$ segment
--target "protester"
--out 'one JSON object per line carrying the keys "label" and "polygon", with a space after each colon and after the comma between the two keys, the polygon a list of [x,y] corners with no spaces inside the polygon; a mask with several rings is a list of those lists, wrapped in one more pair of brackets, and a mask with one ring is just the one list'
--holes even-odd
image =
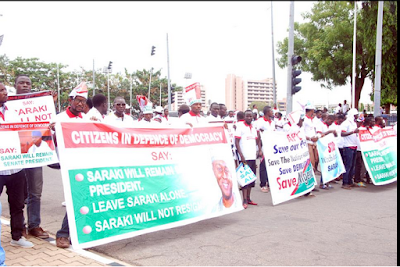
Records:
{"label": "protester", "polygon": [[342,110],[343,112],[342,105],[340,102],[336,108],[335,107],[335,112],[333,113],[338,114],[343,113]]}
{"label": "protester", "polygon": [[[10,222],[12,241],[9,243],[13,246],[19,246],[25,248],[29,248],[34,246],[32,242],[26,240],[26,231],[24,225],[24,220],[23,213],[25,197],[24,195],[26,184],[26,180],[24,170],[19,168],[19,169],[4,170],[0,172],[0,196],[5,185],[7,189],[6,192],[8,196],[9,209],[10,213]],[[6,103],[8,99],[8,93],[3,83],[0,83],[0,123],[9,122],[17,122],[17,115],[7,108]]]}
{"label": "protester", "polygon": [[[65,111],[61,113],[56,116],[55,121],[50,124],[50,129],[54,130],[55,123],[64,122],[82,122],[89,121],[87,116],[83,112],[84,106],[88,97],[88,92],[86,87],[78,86],[72,90],[72,91],[69,95],[69,105]],[[69,232],[69,227],[67,213],[65,213],[61,228],[57,231],[56,236],[56,246],[62,248],[66,248],[70,247]]]}
{"label": "protester", "polygon": [[[321,116],[322,122],[318,128],[316,128],[317,134],[318,137],[321,138],[327,135],[333,133],[331,134],[337,135],[336,130],[330,129],[328,128],[331,126],[335,119],[335,116],[333,115],[329,115],[326,113],[322,113]],[[322,189],[329,189],[333,188],[329,183],[323,184],[323,176],[321,172],[320,187]]]}
{"label": "protester", "polygon": [[[275,122],[273,121],[273,117],[274,117],[272,108],[269,106],[265,106],[263,109],[264,116],[259,118],[255,124],[256,129],[262,133],[263,134],[268,132],[275,131]],[[269,193],[269,187],[267,170],[266,169],[265,158],[263,154],[261,153],[260,168],[260,183],[261,191],[265,193]],[[257,146],[260,151],[262,151],[262,141],[260,139],[260,142],[261,146]]]}
{"label": "protester", "polygon": [[93,103],[91,98],[89,96],[87,100],[86,99],[86,104],[85,104],[83,112],[86,114],[93,108]]}
{"label": "protester", "polygon": [[303,124],[306,138],[306,139],[308,146],[311,164],[312,164],[314,171],[315,174],[320,174],[322,173],[317,170],[319,161],[318,153],[316,145],[318,138],[315,127],[315,125],[314,121],[316,120],[314,117],[314,110],[315,110],[314,106],[309,103],[305,106],[305,108],[306,113]]}
{"label": "protester", "polygon": [[276,112],[275,115],[274,121],[276,129],[276,131],[281,132],[285,131],[284,130],[284,127],[287,122],[283,119],[282,114],[281,112]]}
{"label": "protester", "polygon": [[138,123],[141,125],[148,125],[153,122],[153,115],[154,117],[153,111],[152,104],[150,101],[145,107],[144,105],[143,112],[143,117],[141,121]]}
{"label": "protester", "polygon": [[[356,186],[364,188],[367,186],[362,182],[362,175],[363,177],[366,171],[363,161],[362,157],[361,146],[359,137],[359,133],[356,133],[357,139],[357,147],[356,158],[355,167],[354,182]],[[365,125],[364,124],[365,120],[364,117],[358,117],[356,121],[357,127],[357,128],[361,128],[366,129]]]}
{"label": "protester", "polygon": [[125,112],[126,103],[124,98],[119,96],[117,96],[114,100],[113,104],[114,108],[115,111],[105,116],[104,121],[106,123],[113,124],[120,127],[133,127],[134,123],[133,119],[130,115],[126,115]]}
{"label": "protester", "polygon": [[[5,253],[4,249],[1,244],[1,238],[0,241],[0,266],[5,266]],[[0,217],[2,212],[2,206],[0,201]],[[0,233],[1,231],[1,222],[0,224]]]}
{"label": "protester", "polygon": [[160,106],[156,106],[154,110],[154,113],[153,120],[157,122],[162,123],[163,121],[163,108]]}
{"label": "protester", "polygon": [[202,106],[201,99],[195,99],[190,102],[190,108],[191,110],[189,112],[182,115],[181,114],[180,120],[189,125],[192,127],[195,125],[197,125],[202,124],[207,122],[205,118],[204,117],[200,115],[200,113]]}
{"label": "protester", "polygon": [[96,94],[93,98],[92,100],[93,106],[89,111],[90,112],[86,113],[87,117],[91,120],[102,122],[103,121],[105,116],[107,113],[107,98],[102,94]]}
{"label": "protester", "polygon": [[178,109],[178,116],[179,118],[184,114],[188,113],[190,111],[190,107],[187,105],[186,104],[182,104]]}
{"label": "protester", "polygon": [[[49,234],[40,227],[41,221],[41,198],[43,187],[43,167],[37,167],[35,168],[28,168],[24,169],[26,177],[27,203],[28,227],[28,233],[36,237],[40,238],[45,239],[49,238]],[[14,85],[17,95],[22,94],[30,93],[32,89],[32,83],[29,77],[26,75],[21,74],[16,77]],[[53,99],[54,101],[54,94]]]}
{"label": "protester", "polygon": [[232,110],[231,109],[228,113],[228,117],[227,118],[228,120],[232,120],[235,121],[236,120],[235,116],[235,112]]}
{"label": "protester", "polygon": [[225,119],[227,115],[227,107],[224,105],[226,104],[220,103],[219,106],[220,107],[219,111],[219,115],[221,119]]}
{"label": "protester", "polygon": [[346,171],[343,175],[343,179],[342,188],[348,190],[355,186],[353,182],[352,178],[354,174],[355,165],[357,150],[357,137],[356,133],[359,131],[356,124],[355,120],[358,115],[358,110],[354,109],[349,110],[347,114],[347,119],[341,125],[343,141],[344,151],[344,163]]}
{"label": "protester", "polygon": [[169,110],[170,109],[166,108],[165,107],[164,112],[163,118],[164,122],[169,123]]}
{"label": "protester", "polygon": [[210,105],[210,115],[206,117],[208,122],[218,121],[222,121],[222,120],[219,114],[220,110],[220,105],[218,103],[214,102]]}
{"label": "protester", "polygon": [[342,113],[345,114],[347,113],[349,109],[349,105],[347,104],[347,100],[344,100],[344,102],[342,108]]}
{"label": "protester", "polygon": [[[237,151],[239,155],[239,161],[245,165],[247,164],[253,172],[256,175],[256,167],[257,149],[257,145],[261,148],[260,140],[258,137],[257,131],[252,124],[253,118],[251,110],[246,110],[245,115],[245,119],[244,123],[238,123],[235,133],[235,143]],[[243,202],[243,206],[245,209],[250,205],[257,205],[257,203],[253,202],[250,197],[251,193],[251,188],[255,186],[255,182],[253,182],[243,187],[242,186]],[[262,153],[260,149],[259,154],[262,157]]]}

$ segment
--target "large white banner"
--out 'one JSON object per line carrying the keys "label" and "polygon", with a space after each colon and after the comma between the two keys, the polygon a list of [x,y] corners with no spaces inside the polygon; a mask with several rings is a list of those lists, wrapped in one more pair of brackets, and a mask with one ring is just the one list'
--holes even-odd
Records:
{"label": "large white banner", "polygon": [[231,149],[222,126],[194,128],[120,128],[105,124],[95,123],[76,123],[57,123],[56,129],[63,182],[72,244],[74,248],[85,248],[103,244],[147,233],[184,225],[206,219],[242,210],[242,200],[238,189]]}
{"label": "large white banner", "polygon": [[8,123],[2,123],[0,126],[0,170],[4,170],[22,168],[30,168],[43,166],[59,162],[58,159],[51,133],[49,129],[49,122],[56,116],[53,98],[50,91],[41,91],[32,93],[9,96],[6,104],[8,109],[6,115],[11,117],[13,121]]}
{"label": "large white banner", "polygon": [[19,120],[14,122],[48,122],[53,121],[56,114],[53,98],[50,91],[42,91],[38,92],[9,96],[8,98],[7,105],[8,109],[14,113]]}
{"label": "large white banner", "polygon": [[367,170],[374,185],[385,185],[397,181],[397,133],[390,127],[371,132],[364,128],[360,128],[359,135],[362,155]]}
{"label": "large white banner", "polygon": [[321,168],[321,172],[322,176],[323,184],[327,183],[335,179],[341,175],[341,174],[346,172],[340,152],[335,139],[334,135],[332,133],[320,138],[317,142],[317,146],[319,157],[319,161]]}
{"label": "large white banner", "polygon": [[315,176],[313,170],[310,160],[306,139],[303,131],[295,130],[292,127],[289,132],[267,132],[261,133],[263,153],[265,157],[264,161],[266,165],[272,200],[274,205],[296,198],[312,191],[316,184]]}

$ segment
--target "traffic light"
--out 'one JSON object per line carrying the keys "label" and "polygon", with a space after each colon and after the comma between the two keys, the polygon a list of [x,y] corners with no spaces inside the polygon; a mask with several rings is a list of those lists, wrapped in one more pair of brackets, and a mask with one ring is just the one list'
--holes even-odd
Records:
{"label": "traffic light", "polygon": [[109,70],[113,69],[112,68],[112,63],[114,62],[110,61],[108,67]]}
{"label": "traffic light", "polygon": [[171,92],[170,90],[171,94],[171,103],[174,103],[175,101],[175,96],[174,89],[175,89],[172,85],[170,86]]}
{"label": "traffic light", "polygon": [[155,55],[155,48],[157,47],[153,46],[152,45],[151,56]]}
{"label": "traffic light", "polygon": [[174,103],[175,101],[175,93],[171,92],[171,103]]}
{"label": "traffic light", "polygon": [[294,69],[294,66],[300,62],[301,62],[302,58],[301,56],[294,55],[291,60],[292,68],[292,74],[291,87],[292,95],[293,95],[301,90],[301,86],[296,86],[303,80],[300,78],[297,77],[303,72],[300,70]]}

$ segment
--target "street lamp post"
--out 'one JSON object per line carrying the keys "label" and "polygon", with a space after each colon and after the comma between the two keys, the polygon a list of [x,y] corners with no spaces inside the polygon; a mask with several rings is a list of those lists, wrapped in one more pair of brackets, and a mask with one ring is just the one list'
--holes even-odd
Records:
{"label": "street lamp post", "polygon": [[107,83],[108,99],[108,110],[111,106],[110,105],[110,94],[109,77],[109,73],[113,72],[112,71],[112,63],[110,60],[108,67],[104,67],[102,72],[107,74]]}

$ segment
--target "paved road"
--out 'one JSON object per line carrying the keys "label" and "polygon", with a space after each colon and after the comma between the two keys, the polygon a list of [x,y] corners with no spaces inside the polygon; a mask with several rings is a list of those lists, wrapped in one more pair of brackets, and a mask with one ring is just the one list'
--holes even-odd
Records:
{"label": "paved road", "polygon": [[[369,185],[367,189],[357,188],[349,191],[341,189],[339,184],[329,191],[322,190],[314,193],[317,197],[311,198],[302,197],[273,207],[270,193],[260,193],[258,185],[252,192],[253,199],[259,206],[250,206],[247,210],[181,227],[152,233],[96,247],[92,250],[134,265],[219,265],[273,265],[277,266],[286,265],[397,265],[397,182],[383,186]],[[42,200],[42,227],[54,235],[59,228],[66,210],[60,204],[64,200],[60,171],[44,167],[45,181]],[[3,216],[8,216],[8,208],[5,191],[0,198],[3,205]]]}

